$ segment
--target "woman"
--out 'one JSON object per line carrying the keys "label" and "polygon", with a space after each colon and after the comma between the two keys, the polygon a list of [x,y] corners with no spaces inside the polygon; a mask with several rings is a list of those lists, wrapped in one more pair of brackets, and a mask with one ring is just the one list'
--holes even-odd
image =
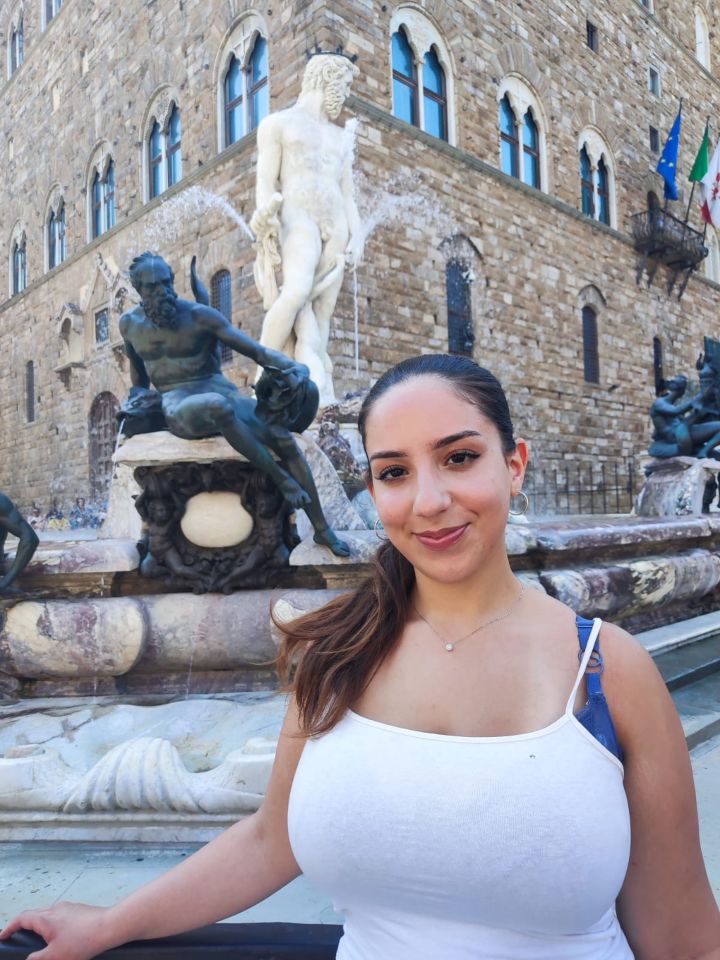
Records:
{"label": "woman", "polygon": [[[359,423],[370,464],[369,487],[387,538],[368,584],[287,626],[284,664],[297,662],[293,693],[266,798],[258,813],[242,821],[172,871],[108,909],[66,904],[21,915],[5,929],[3,937],[24,926],[41,934],[50,945],[32,960],[80,960],[129,939],[165,936],[237,913],[272,893],[303,871],[331,893],[347,919],[338,957],[344,960],[476,960],[506,958],[557,960],[719,960],[720,920],[700,855],[691,771],[681,726],[662,681],[645,651],[623,631],[611,625],[582,629],[583,653],[573,612],[535,589],[523,590],[511,571],[504,546],[504,531],[512,498],[520,494],[528,454],[526,442],[514,439],[506,399],[496,378],[463,357],[427,356],[404,362],[381,378],[365,401]],[[600,656],[605,660],[601,691],[598,675]],[[583,677],[592,654],[596,672]]]}

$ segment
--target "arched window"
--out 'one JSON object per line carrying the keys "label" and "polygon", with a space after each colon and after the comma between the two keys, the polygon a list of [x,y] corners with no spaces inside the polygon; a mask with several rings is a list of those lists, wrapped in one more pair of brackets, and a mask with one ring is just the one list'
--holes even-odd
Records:
{"label": "arched window", "polygon": [[229,146],[237,141],[244,135],[243,97],[243,71],[239,60],[233,54],[225,77],[224,86],[225,142],[225,146]]}
{"label": "arched window", "polygon": [[468,264],[457,260],[450,260],[446,267],[446,285],[448,328],[448,353],[472,356],[474,341],[474,334],[471,304],[471,290]]}
{"label": "arched window", "polygon": [[[211,285],[210,302],[212,307],[221,313],[232,324],[232,303],[231,276],[228,270],[224,269],[215,273],[211,279]],[[221,362],[225,363],[232,360],[234,351],[229,347],[221,342],[220,347],[220,354]]]}
{"label": "arched window", "polygon": [[62,200],[55,211],[51,209],[48,220],[47,227],[48,259],[48,268],[52,269],[64,261],[66,254],[65,235],[66,237],[65,220],[65,207]]}
{"label": "arched window", "polygon": [[538,128],[533,116],[532,109],[528,109],[523,119],[523,181],[534,187],[540,189],[540,168],[539,137]]}
{"label": "arched window", "polygon": [[104,392],[97,395],[91,407],[88,421],[89,443],[89,467],[90,489],[92,498],[101,501],[107,499],[112,473],[112,461],[118,429],[116,414],[119,408],[119,402],[111,392]]}
{"label": "arched window", "polygon": [[613,163],[608,145],[598,131],[594,128],[588,128],[582,132],[578,142],[581,194],[581,209],[584,214],[612,227],[615,220],[614,208],[615,204]]}
{"label": "arched window", "polygon": [[662,343],[660,338],[656,336],[653,339],[653,364],[655,389],[656,395],[660,394],[664,386],[663,353]]}
{"label": "arched window", "polygon": [[167,185],[171,186],[177,183],[181,178],[181,138],[180,113],[176,104],[170,114],[167,138]]}
{"label": "arched window", "polygon": [[582,307],[582,330],[584,377],[585,381],[592,383],[599,383],[599,365],[598,342],[597,315],[593,307],[586,305]]}
{"label": "arched window", "polygon": [[174,101],[163,126],[158,118],[153,117],[146,143],[148,163],[148,198],[153,199],[181,180],[182,174],[181,127],[180,110]]}
{"label": "arched window", "polygon": [[597,192],[598,208],[597,219],[609,226],[610,222],[609,181],[608,169],[603,156],[601,156],[597,168]]}
{"label": "arched window", "polygon": [[516,118],[507,95],[500,102],[501,170],[514,178],[519,178],[519,142]]}
{"label": "arched window", "polygon": [[149,142],[150,193],[150,198],[153,198],[161,193],[163,188],[163,179],[162,162],[163,158],[162,137],[159,123],[155,121],[151,130]]}
{"label": "arched window", "polygon": [[255,38],[245,67],[236,55],[232,54],[224,80],[224,105],[225,129],[224,146],[229,146],[257,127],[269,111],[268,58],[268,45],[266,39],[258,33]]}
{"label": "arched window", "polygon": [[8,63],[9,65],[8,76],[12,76],[17,69],[21,66],[24,60],[24,35],[23,16],[21,14],[16,24],[12,29],[10,34]]}
{"label": "arched window", "polygon": [[401,28],[392,35],[393,115],[412,125],[418,125],[418,89],[416,69],[413,52],[408,40],[405,30]]}
{"label": "arched window", "polygon": [[258,35],[255,41],[248,68],[248,98],[250,110],[249,115],[249,130],[255,129],[269,111],[268,66],[268,45],[264,36]]}
{"label": "arched window", "polygon": [[694,11],[695,27],[696,57],[699,63],[709,71],[711,66],[710,59],[710,38],[708,24],[704,14],[700,7],[696,6]]}
{"label": "arched window", "polygon": [[425,131],[439,139],[448,140],[447,123],[447,103],[445,75],[434,45],[425,55],[423,67],[423,77],[424,127]]}
{"label": "arched window", "polygon": [[35,400],[35,370],[33,361],[28,361],[25,366],[25,390],[26,412],[26,422],[31,423],[35,421],[36,417]]}
{"label": "arched window", "polygon": [[90,192],[91,214],[90,220],[91,224],[91,239],[94,239],[111,229],[115,224],[115,186],[114,163],[111,159],[105,167],[105,171],[102,175],[96,168],[91,184]]}
{"label": "arched window", "polygon": [[12,248],[11,261],[12,261],[11,292],[13,295],[22,292],[27,287],[27,267],[26,240],[24,235],[14,241]]}
{"label": "arched window", "polygon": [[503,172],[537,189],[546,189],[549,182],[545,133],[546,123],[539,99],[530,84],[515,74],[509,74],[501,81],[498,91],[500,158],[500,167]]}
{"label": "arched window", "polygon": [[47,26],[60,10],[62,6],[62,0],[44,0],[44,16],[45,26]]}
{"label": "arched window", "polygon": [[441,140],[454,142],[454,83],[450,51],[432,20],[413,4],[400,3],[392,15],[390,29],[391,42],[390,47],[392,70],[392,109],[394,116]]}
{"label": "arched window", "polygon": [[591,165],[587,150],[584,145],[580,152],[581,197],[582,212],[586,215],[592,217],[594,216],[594,189]]}

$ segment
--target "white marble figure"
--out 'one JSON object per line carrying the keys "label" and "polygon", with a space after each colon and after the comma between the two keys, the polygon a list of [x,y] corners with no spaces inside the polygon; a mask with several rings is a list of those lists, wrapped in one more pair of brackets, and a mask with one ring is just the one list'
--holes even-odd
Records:
{"label": "white marble figure", "polygon": [[[352,175],[354,120],[344,128],[332,122],[339,116],[358,68],[346,57],[339,54],[315,54],[309,61],[304,72],[301,93],[295,105],[267,116],[257,129],[258,157],[255,210],[250,225],[256,236],[255,280],[267,311],[263,321],[260,343],[281,351],[308,366],[320,392],[321,408],[335,402],[331,363],[328,353],[330,326],[346,265],[356,265],[362,256],[364,237],[354,196]],[[274,270],[282,268],[282,287],[278,289]]]}

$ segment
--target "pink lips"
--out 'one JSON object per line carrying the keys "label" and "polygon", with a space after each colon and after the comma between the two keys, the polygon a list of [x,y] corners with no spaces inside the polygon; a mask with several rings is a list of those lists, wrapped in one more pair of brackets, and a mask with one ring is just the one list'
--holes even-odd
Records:
{"label": "pink lips", "polygon": [[433,550],[441,550],[449,548],[459,541],[467,528],[467,524],[455,527],[446,528],[436,531],[425,531],[415,534],[416,538],[425,546]]}

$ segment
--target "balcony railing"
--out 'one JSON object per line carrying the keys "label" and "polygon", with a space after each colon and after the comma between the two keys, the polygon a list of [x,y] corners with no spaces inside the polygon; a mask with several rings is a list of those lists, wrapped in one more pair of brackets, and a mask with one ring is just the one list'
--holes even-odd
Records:
{"label": "balcony railing", "polygon": [[[177,936],[147,941],[136,941],[98,955],[105,960],[334,960],[343,928],[334,925],[276,923],[222,923],[197,929]],[[24,960],[31,953],[42,948],[44,942],[34,934],[22,932],[5,942],[0,942],[0,960]]]}
{"label": "balcony railing", "polygon": [[631,217],[632,229],[636,249],[644,255],[637,273],[638,284],[648,261],[653,261],[648,273],[648,286],[650,286],[659,264],[665,264],[673,273],[667,292],[671,293],[679,273],[686,271],[686,275],[679,291],[678,299],[681,297],[691,273],[708,254],[708,249],[704,243],[703,234],[658,206],[652,206],[648,210],[635,214]]}

